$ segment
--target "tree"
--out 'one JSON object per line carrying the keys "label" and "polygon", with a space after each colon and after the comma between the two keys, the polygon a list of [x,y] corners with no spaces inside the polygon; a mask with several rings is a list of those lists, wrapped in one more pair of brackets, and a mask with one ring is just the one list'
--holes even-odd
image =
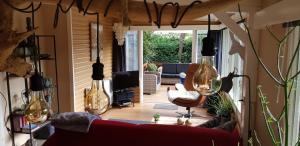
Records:
{"label": "tree", "polygon": [[[192,38],[190,34],[185,34],[185,37],[183,38],[182,45],[183,46],[181,52],[179,49],[179,43],[180,38],[179,34],[172,33],[168,34],[154,34],[153,32],[145,31],[144,34],[144,63],[150,63],[148,62],[159,63],[180,63],[178,62],[186,63],[190,63],[191,61],[192,42]],[[178,52],[180,51],[181,53]]]}
{"label": "tree", "polygon": [[182,56],[182,55],[184,44],[185,35],[187,34],[184,33],[180,33],[179,42],[179,48],[178,52],[179,62],[183,61],[181,60]]}

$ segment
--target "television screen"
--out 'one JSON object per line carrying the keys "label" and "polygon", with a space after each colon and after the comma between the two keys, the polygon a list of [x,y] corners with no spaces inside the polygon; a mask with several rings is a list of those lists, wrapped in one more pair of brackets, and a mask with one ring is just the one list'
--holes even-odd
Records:
{"label": "television screen", "polygon": [[139,71],[128,71],[126,72],[117,72],[113,73],[113,89],[114,91],[118,90],[127,89],[125,88],[135,87],[139,86]]}

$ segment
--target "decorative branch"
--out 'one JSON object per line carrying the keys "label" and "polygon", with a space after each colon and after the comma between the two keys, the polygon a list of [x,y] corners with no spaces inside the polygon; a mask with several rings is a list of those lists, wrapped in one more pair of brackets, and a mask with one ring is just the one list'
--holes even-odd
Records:
{"label": "decorative branch", "polygon": [[[185,15],[188,10],[194,6],[194,4],[198,3],[196,4],[199,4],[203,2],[196,0],[198,1],[194,1],[188,6],[187,6],[181,16],[177,22],[176,21],[172,24],[171,24],[173,28],[177,28],[180,23],[182,19]],[[177,20],[177,12],[176,15],[176,19],[174,20]]]}
{"label": "decorative branch", "polygon": [[152,21],[152,17],[147,3],[147,0],[144,0],[144,4],[146,8],[146,11],[148,15],[149,21],[147,22],[151,23]]}
{"label": "decorative branch", "polygon": [[280,77],[282,81],[286,81],[285,80],[282,73],[280,66],[280,57],[282,45],[281,43],[278,44],[277,55],[277,70]]}
{"label": "decorative branch", "polygon": [[55,13],[54,22],[53,27],[56,28],[58,24],[59,14],[60,10],[61,11],[64,13],[70,12],[69,11],[75,3],[75,0],[72,1],[72,2],[66,10],[63,9],[61,4],[62,2],[62,0],[61,0],[57,3],[57,7]]}
{"label": "decorative branch", "polygon": [[279,40],[279,38],[270,30],[269,26],[266,26],[267,31],[268,31],[275,40],[276,40],[279,44],[281,40]]}
{"label": "decorative branch", "polygon": [[[199,4],[202,3],[201,1],[198,0],[194,1],[186,7],[178,19],[178,15],[179,13],[180,7],[179,3],[175,2],[176,3],[170,2],[165,3],[159,10],[157,3],[154,0],[153,3],[155,9],[156,15],[157,17],[155,22],[154,22],[158,27],[159,29],[161,26],[161,19],[164,8],[168,5],[171,5],[172,7],[176,7],[176,11],[174,19],[173,23],[172,21],[171,24],[172,28],[177,28],[179,25],[182,19],[185,15],[188,10],[192,8],[195,4]],[[145,5],[149,20],[149,24],[150,23],[152,22],[152,18],[148,4],[146,0],[144,0],[144,5]]]}
{"label": "decorative branch", "polygon": [[291,80],[295,79],[300,73],[300,71],[298,71],[295,75],[291,77]]}
{"label": "decorative branch", "polygon": [[107,16],[110,6],[111,8],[112,2],[115,0],[110,0],[108,4],[105,9],[104,16],[105,18]]}
{"label": "decorative branch", "polygon": [[154,23],[158,26],[159,29],[161,25],[161,19],[164,8],[168,5],[171,5],[172,7],[176,6],[176,14],[174,18],[174,22],[171,23],[171,25],[175,23],[178,15],[179,7],[179,3],[175,2],[177,3],[169,2],[165,3],[160,9],[159,11],[158,6],[156,2],[154,0],[153,2],[156,12],[157,19]]}
{"label": "decorative branch", "polygon": [[254,129],[254,133],[257,143],[260,145],[258,146],[262,146],[260,140],[258,138],[256,131]]}
{"label": "decorative branch", "polygon": [[[284,86],[284,84],[276,78],[266,66],[258,55],[258,54],[255,48],[256,48],[253,42],[252,37],[250,31],[248,27],[245,23],[244,21],[243,24],[247,32],[249,40],[250,40],[251,47],[255,55],[259,62],[262,66],[263,68],[272,79],[277,83],[282,86]],[[241,19],[243,19],[241,12],[240,6],[238,3],[238,8],[239,14]]]}
{"label": "decorative branch", "polygon": [[[32,10],[33,9],[31,9],[33,6],[34,5],[33,2],[24,8],[18,8],[16,7],[12,4],[6,0],[3,0],[4,3],[15,10],[23,13],[32,13],[38,10],[39,10],[40,6],[41,8],[42,3],[40,2],[38,6]],[[29,10],[30,8],[31,10]]]}
{"label": "decorative branch", "polygon": [[[282,48],[283,43],[286,43],[286,40],[291,33],[295,30],[295,28],[291,29],[280,41],[278,37],[277,37],[271,32],[267,26],[267,28],[269,32],[270,32],[272,36],[277,42],[278,43],[277,62],[278,71],[280,74],[282,81],[277,80],[275,77],[268,69],[263,63],[259,57],[254,46],[254,45],[249,29],[245,23],[244,24],[245,28],[246,28],[250,43],[256,57],[259,61],[259,62],[263,67],[263,68],[272,79],[283,88],[284,88],[284,106],[278,118],[275,120],[277,129],[278,135],[275,135],[274,132],[273,128],[271,124],[274,120],[274,116],[273,118],[271,112],[268,108],[268,104],[267,97],[263,95],[262,91],[261,90],[259,85],[258,90],[258,95],[260,98],[263,114],[267,128],[269,134],[274,145],[277,146],[288,146],[290,141],[289,136],[289,111],[290,97],[293,90],[295,79],[300,74],[300,70],[294,75],[290,78],[289,79],[289,75],[295,59],[295,56],[299,53],[300,41],[299,39],[298,44],[291,61],[289,62],[288,66],[288,70],[286,74],[285,73],[286,78],[284,79],[280,69],[278,60],[279,60],[281,48]],[[238,4],[238,8],[241,19],[242,17],[240,7]],[[298,145],[300,139],[297,140],[299,141],[295,144]],[[283,122],[282,126],[281,122]]]}
{"label": "decorative branch", "polygon": [[[289,64],[287,72],[287,77],[289,75],[293,64],[296,57],[299,51],[300,47],[300,40],[299,40],[295,51],[292,57],[292,59],[290,63]],[[293,79],[299,74],[298,72],[298,74],[296,73],[295,75],[290,78]]]}
{"label": "decorative branch", "polygon": [[266,113],[267,99],[267,97],[263,95],[262,90],[261,92],[261,88],[260,86],[256,89],[258,89],[258,92],[259,96],[262,109],[262,112],[264,116],[264,120],[265,119],[268,132],[268,133],[271,137],[272,141],[274,145],[278,145],[276,144],[277,142],[277,140],[276,140],[274,132],[270,124],[271,122],[268,117]]}

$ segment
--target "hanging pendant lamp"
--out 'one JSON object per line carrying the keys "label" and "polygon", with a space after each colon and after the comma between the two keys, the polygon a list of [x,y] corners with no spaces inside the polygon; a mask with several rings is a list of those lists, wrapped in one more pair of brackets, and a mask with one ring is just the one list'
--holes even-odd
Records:
{"label": "hanging pendant lamp", "polygon": [[215,61],[214,57],[216,53],[215,46],[215,42],[213,38],[211,36],[211,32],[210,27],[211,23],[210,15],[208,15],[208,30],[207,37],[206,37],[201,41],[203,41],[203,45],[202,52],[201,50],[202,56],[201,61],[199,67],[195,73],[193,79],[193,85],[194,89],[204,96],[211,95],[219,91],[222,83],[220,76],[217,71],[215,67]]}
{"label": "hanging pendant lamp", "polygon": [[104,66],[100,61],[100,57],[99,55],[100,51],[99,44],[99,14],[97,13],[94,14],[97,15],[97,57],[96,61],[92,66],[93,70],[92,77],[92,83],[90,91],[87,94],[85,98],[85,102],[84,107],[85,105],[85,111],[95,115],[103,114],[109,107],[110,103],[109,98],[105,92],[104,88],[104,84],[103,82],[104,76],[103,72]]}

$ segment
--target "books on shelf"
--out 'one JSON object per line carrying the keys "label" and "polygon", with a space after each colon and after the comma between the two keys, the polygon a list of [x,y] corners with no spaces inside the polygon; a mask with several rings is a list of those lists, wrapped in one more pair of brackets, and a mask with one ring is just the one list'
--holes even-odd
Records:
{"label": "books on shelf", "polygon": [[15,111],[13,115],[12,114],[13,118],[13,121],[14,131],[20,132],[21,131],[23,130],[21,128],[28,124],[29,124],[24,115],[24,112],[22,111]]}
{"label": "books on shelf", "polygon": [[38,124],[30,124],[26,119],[23,111],[15,111],[12,118],[13,118],[13,123],[14,129],[12,129],[16,132],[25,133],[29,133],[36,130],[37,128],[42,127],[48,124],[49,122],[42,123]]}
{"label": "books on shelf", "polygon": [[28,124],[26,125],[21,128],[22,130],[21,131],[25,133],[30,133],[30,131],[38,127],[38,125],[34,124]]}

